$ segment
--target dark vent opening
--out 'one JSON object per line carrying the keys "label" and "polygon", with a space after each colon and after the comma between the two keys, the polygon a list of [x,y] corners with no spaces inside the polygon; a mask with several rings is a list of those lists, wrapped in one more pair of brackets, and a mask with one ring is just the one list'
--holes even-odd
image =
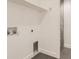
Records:
{"label": "dark vent opening", "polygon": [[35,41],[33,44],[33,52],[38,52],[38,41]]}

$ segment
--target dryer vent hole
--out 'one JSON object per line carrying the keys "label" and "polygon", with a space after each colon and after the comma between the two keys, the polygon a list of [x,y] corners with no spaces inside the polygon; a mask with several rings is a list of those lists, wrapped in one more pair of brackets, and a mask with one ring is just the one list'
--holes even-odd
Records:
{"label": "dryer vent hole", "polygon": [[38,41],[35,41],[33,44],[33,50],[34,54],[36,52],[38,52]]}

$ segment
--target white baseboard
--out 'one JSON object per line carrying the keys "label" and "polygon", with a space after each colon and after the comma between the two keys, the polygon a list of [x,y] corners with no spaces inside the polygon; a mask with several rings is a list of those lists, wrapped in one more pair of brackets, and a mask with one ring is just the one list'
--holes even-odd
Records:
{"label": "white baseboard", "polygon": [[71,44],[67,43],[64,43],[64,47],[71,48]]}
{"label": "white baseboard", "polygon": [[32,59],[32,57],[33,57],[39,53],[40,52],[32,53],[34,52],[31,53],[23,58],[26,59]]}
{"label": "white baseboard", "polygon": [[39,52],[41,52],[50,56],[55,57],[58,59],[60,59],[60,56],[56,56],[56,54],[57,53],[53,52],[43,49],[39,48]]}
{"label": "white baseboard", "polygon": [[60,59],[60,56],[57,56],[55,52],[53,52],[43,49],[39,48],[39,51],[35,53],[33,53],[33,52],[28,55],[25,57],[23,58],[26,59],[30,59],[36,55],[40,52],[48,55],[54,57],[58,59]]}

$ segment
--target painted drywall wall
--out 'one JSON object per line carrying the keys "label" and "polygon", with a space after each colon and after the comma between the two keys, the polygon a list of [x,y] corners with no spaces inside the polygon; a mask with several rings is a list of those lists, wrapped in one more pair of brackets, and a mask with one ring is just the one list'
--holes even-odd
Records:
{"label": "painted drywall wall", "polygon": [[[39,41],[39,47],[42,51],[43,52],[54,57],[59,58],[60,58],[60,0],[54,0],[46,2],[48,4],[49,10],[46,14],[44,18],[43,17],[43,21],[41,25],[40,26],[39,39],[38,37]],[[43,6],[45,6],[44,4]],[[46,0],[46,1],[47,1],[48,0]]]}
{"label": "painted drywall wall", "polygon": [[[9,5],[8,11],[10,12],[8,14],[10,14],[10,15],[8,15],[9,17],[8,19],[13,19],[8,21],[11,26],[13,24],[14,25],[14,24],[17,25],[20,24],[20,25],[32,25],[33,24],[33,25],[37,25],[41,23],[41,19],[43,16],[42,12],[40,12],[38,13],[38,11],[31,8],[26,7],[26,8],[24,6],[20,7],[21,5],[19,6],[15,4],[13,5],[11,3],[8,3],[12,5]],[[15,23],[11,23],[11,21]],[[29,20],[26,22],[26,20]],[[37,15],[36,17],[35,15]],[[40,15],[42,15],[41,17]],[[16,19],[13,18],[16,18]],[[15,9],[15,8],[17,8]],[[13,11],[15,11],[13,12]],[[31,12],[33,12],[31,13]],[[16,20],[17,19],[17,21]],[[17,9],[17,10],[16,9]],[[30,13],[29,13],[30,12]],[[33,18],[33,19],[32,19]],[[19,22],[18,22],[19,21]]]}
{"label": "painted drywall wall", "polygon": [[[15,35],[11,35],[13,36],[8,35],[7,41],[7,45],[8,51],[7,50],[8,59],[23,59],[28,55],[33,52],[33,46],[32,45],[35,40],[38,40],[36,39],[38,30],[37,26],[38,28],[38,24],[42,23],[41,22],[41,18],[43,17],[43,13],[38,11],[38,10],[33,9],[22,5],[17,4],[13,2],[8,1],[8,21],[7,19],[8,23],[8,25],[7,23],[8,27],[17,27],[17,34]],[[31,28],[35,30],[34,31],[33,33],[30,32]]]}
{"label": "painted drywall wall", "polygon": [[[48,54],[53,56],[54,57],[60,58],[60,0],[50,0],[52,1],[46,0],[41,1],[43,0],[40,1],[42,2],[38,3],[37,1],[37,4],[47,8],[48,10],[48,11],[44,17],[41,24],[40,23],[39,20],[44,14],[40,13],[42,14],[39,13],[35,10],[26,8],[20,5],[20,6],[16,4],[12,3],[9,3],[8,12],[9,12],[8,15],[9,13],[8,17],[9,21],[8,19],[8,24],[9,28],[11,26],[17,26],[19,30],[18,29],[19,33],[18,31],[17,35],[15,35],[12,37],[8,37],[8,53],[9,51],[8,56],[9,59],[10,59],[14,58],[12,59],[21,59],[25,56],[26,56],[30,53],[32,52],[32,45],[33,41],[38,39],[39,43],[39,48],[43,50],[42,52],[44,52],[45,49],[45,52],[48,52]],[[28,27],[27,29],[27,25],[36,25],[36,24],[40,24],[40,25],[40,29],[39,33],[35,32],[35,34],[30,33]],[[17,52],[19,53],[14,53]],[[30,13],[32,14],[29,14]],[[27,20],[28,19],[30,20]]]}
{"label": "painted drywall wall", "polygon": [[64,3],[64,43],[65,47],[71,48],[71,0],[65,0]]}
{"label": "painted drywall wall", "polygon": [[44,52],[55,57],[60,58],[60,0],[49,0],[51,1],[47,0],[26,0],[29,1],[35,4],[44,8],[48,10],[48,11],[47,13],[43,19],[43,21],[41,25],[40,26],[40,33],[39,31],[40,35],[39,33],[39,39],[38,37],[39,41],[39,49],[40,47],[39,51],[41,48],[43,53]]}

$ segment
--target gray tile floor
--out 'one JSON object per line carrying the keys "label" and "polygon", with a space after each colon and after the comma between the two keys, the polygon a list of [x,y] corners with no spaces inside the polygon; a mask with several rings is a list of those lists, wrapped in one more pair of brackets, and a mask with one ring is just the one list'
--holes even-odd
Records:
{"label": "gray tile floor", "polygon": [[[65,47],[61,53],[61,58],[59,59],[71,59],[71,49],[67,48],[66,49]],[[38,54],[31,59],[57,59],[55,58],[42,53],[40,53]]]}

